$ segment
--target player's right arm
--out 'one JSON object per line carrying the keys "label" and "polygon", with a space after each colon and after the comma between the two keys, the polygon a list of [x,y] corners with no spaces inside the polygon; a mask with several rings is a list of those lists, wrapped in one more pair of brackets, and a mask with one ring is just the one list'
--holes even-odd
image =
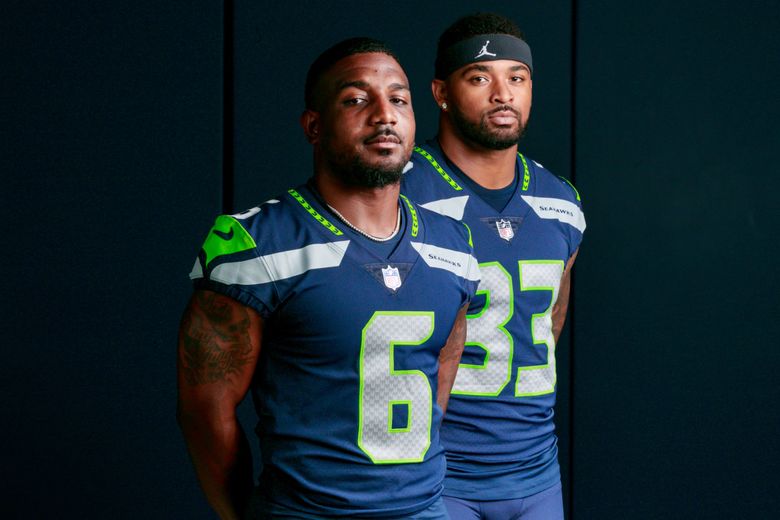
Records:
{"label": "player's right arm", "polygon": [[446,413],[447,406],[465,344],[467,332],[467,323],[466,314],[468,310],[468,302],[459,310],[455,321],[445,345],[440,352],[439,361],[437,403],[444,413]]}
{"label": "player's right arm", "polygon": [[251,456],[246,438],[237,419],[236,408],[248,391],[259,355],[262,335],[262,319],[255,311],[231,298],[211,291],[196,290],[182,318],[179,334],[177,371],[178,385],[177,418],[183,433],[201,485],[209,503],[223,520],[241,518],[252,491],[252,473]]}

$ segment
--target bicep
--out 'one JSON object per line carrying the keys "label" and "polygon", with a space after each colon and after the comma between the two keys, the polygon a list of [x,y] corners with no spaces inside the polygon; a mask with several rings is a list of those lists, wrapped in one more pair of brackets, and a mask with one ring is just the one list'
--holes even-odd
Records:
{"label": "bicep", "polygon": [[236,406],[247,392],[253,376],[260,350],[262,331],[262,319],[254,310],[227,296],[210,291],[200,290],[194,293],[183,316],[179,332],[178,351],[178,381],[180,404],[187,403],[195,407],[208,406]]}

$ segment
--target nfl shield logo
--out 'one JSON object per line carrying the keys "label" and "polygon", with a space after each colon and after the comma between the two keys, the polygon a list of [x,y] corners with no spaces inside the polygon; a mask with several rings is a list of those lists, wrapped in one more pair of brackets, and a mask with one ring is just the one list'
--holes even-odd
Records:
{"label": "nfl shield logo", "polygon": [[382,268],[382,273],[385,285],[390,289],[394,291],[398,289],[402,284],[400,275],[398,269],[394,267],[388,265],[387,268]]}
{"label": "nfl shield logo", "polygon": [[502,218],[501,220],[496,221],[496,225],[500,238],[508,241],[512,239],[514,235],[511,222]]}

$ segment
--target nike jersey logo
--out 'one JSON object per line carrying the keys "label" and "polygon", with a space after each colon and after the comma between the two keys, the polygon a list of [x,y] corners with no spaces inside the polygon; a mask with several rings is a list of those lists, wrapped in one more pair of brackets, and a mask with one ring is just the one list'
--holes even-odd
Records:
{"label": "nike jersey logo", "polygon": [[230,241],[233,238],[234,234],[234,230],[231,226],[229,232],[225,232],[215,229],[212,230],[213,233],[219,237],[226,241]]}

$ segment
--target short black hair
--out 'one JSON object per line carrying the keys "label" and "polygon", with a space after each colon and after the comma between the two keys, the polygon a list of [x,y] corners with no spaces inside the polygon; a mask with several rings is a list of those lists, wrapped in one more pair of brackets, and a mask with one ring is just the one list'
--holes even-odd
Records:
{"label": "short black hair", "polygon": [[438,42],[436,60],[436,70],[440,69],[440,62],[446,49],[457,43],[477,35],[488,34],[505,34],[513,36],[525,41],[525,35],[513,21],[501,15],[493,13],[475,13],[458,19],[441,34]]}
{"label": "short black hair", "polygon": [[327,49],[316,58],[309,68],[306,79],[305,88],[305,109],[316,110],[315,89],[320,79],[333,65],[342,59],[352,55],[366,53],[383,53],[392,57],[400,64],[399,58],[385,42],[367,37],[354,37],[342,41]]}

